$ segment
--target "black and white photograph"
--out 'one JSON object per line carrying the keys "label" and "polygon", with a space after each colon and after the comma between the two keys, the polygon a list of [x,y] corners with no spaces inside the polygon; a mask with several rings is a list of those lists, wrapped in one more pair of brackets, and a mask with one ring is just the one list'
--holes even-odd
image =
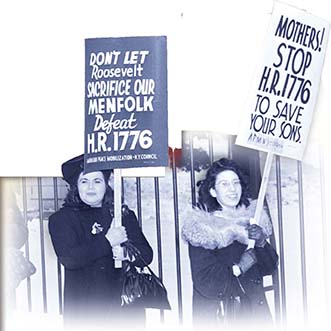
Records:
{"label": "black and white photograph", "polygon": [[235,330],[323,330],[330,324],[330,212],[330,106],[330,6],[321,0],[258,0],[227,2],[180,1],[173,3],[151,0],[119,2],[103,0],[74,2],[33,0],[29,3],[20,0],[0,4],[0,32],[4,47],[0,55],[2,103],[0,126],[1,152],[0,175],[1,259],[1,329],[6,330],[134,330],[141,331],[171,329],[180,331]]}
{"label": "black and white photograph", "polygon": [[[255,211],[265,159],[258,151],[235,145],[235,137],[218,133],[183,132],[183,149],[169,150],[169,165],[164,177],[122,177],[122,226],[112,228],[114,204],[114,174],[110,171],[95,171],[83,174],[83,155],[63,162],[63,178],[10,178],[2,181],[7,223],[6,227],[12,239],[6,241],[8,283],[7,313],[15,318],[25,318],[29,315],[45,314],[60,328],[63,322],[66,330],[76,325],[85,330],[98,326],[117,325],[118,329],[133,328],[148,328],[158,323],[167,326],[176,324],[195,329],[245,327],[296,325],[300,319],[303,324],[309,306],[310,318],[323,319],[324,310],[314,310],[323,299],[324,274],[323,253],[324,249],[323,238],[321,172],[318,151],[312,151],[311,162],[303,163],[278,157],[273,161],[262,214],[258,224],[250,224]],[[157,276],[166,290],[169,306],[164,305],[162,297],[158,298],[160,306],[146,306],[134,293],[140,288],[129,286],[123,291],[125,276],[124,266],[133,262],[138,271],[146,263]],[[130,242],[143,254],[143,264],[135,254],[125,254],[126,242]],[[255,247],[247,250],[249,239],[255,239]],[[121,261],[123,268],[115,269],[115,261]],[[238,267],[240,274],[235,276],[234,266]],[[305,232],[313,235],[305,237]]]}

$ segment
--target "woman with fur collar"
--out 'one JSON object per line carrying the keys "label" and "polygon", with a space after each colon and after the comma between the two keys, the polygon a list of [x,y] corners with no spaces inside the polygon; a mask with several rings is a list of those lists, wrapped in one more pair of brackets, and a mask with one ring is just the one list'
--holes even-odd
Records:
{"label": "woman with fur collar", "polygon": [[[277,269],[278,255],[267,241],[272,232],[272,225],[265,210],[258,224],[250,225],[250,218],[254,217],[256,201],[249,199],[247,179],[243,171],[235,161],[223,158],[213,163],[207,172],[205,180],[199,182],[199,209],[192,209],[182,230],[183,239],[188,242],[193,284],[193,318],[195,326],[206,327],[214,327],[221,323],[228,323],[238,325],[243,322],[247,328],[247,322],[254,327],[267,323],[273,323],[266,299],[263,287],[263,276],[272,274]],[[254,239],[256,243],[255,248],[247,250],[248,239]],[[234,276],[234,268],[240,273],[239,277]]]}

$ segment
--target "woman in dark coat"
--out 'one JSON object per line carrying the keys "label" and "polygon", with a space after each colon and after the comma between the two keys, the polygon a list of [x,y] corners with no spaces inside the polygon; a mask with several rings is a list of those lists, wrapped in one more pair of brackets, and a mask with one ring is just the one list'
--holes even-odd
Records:
{"label": "woman in dark coat", "polygon": [[[258,224],[250,225],[250,218],[254,217],[256,202],[248,198],[248,190],[246,177],[237,163],[232,160],[223,158],[213,163],[208,171],[205,180],[200,183],[199,190],[199,209],[193,210],[182,230],[183,238],[188,242],[193,284],[193,319],[195,326],[201,328],[218,326],[219,324],[238,327],[241,323],[246,328],[273,323],[263,288],[263,276],[272,274],[277,269],[278,257],[275,251],[267,241],[272,232],[272,226],[265,210]],[[255,248],[247,250],[248,238],[256,241]]]}
{"label": "woman in dark coat", "polygon": [[[130,324],[143,325],[144,319],[144,309],[139,307],[131,308],[121,307],[122,270],[114,267],[114,260],[123,261],[127,259],[121,246],[125,242],[130,239],[141,252],[143,257],[148,264],[152,261],[153,251],[140,229],[134,212],[123,206],[122,211],[122,226],[118,227],[112,226],[113,218],[113,192],[108,183],[110,171],[96,171],[88,173],[83,173],[83,155],[63,163],[62,170],[64,179],[71,185],[63,207],[49,218],[49,231],[56,254],[65,271],[64,300],[64,323],[66,327],[95,328],[115,329]],[[144,266],[138,261],[133,262],[138,266]]]}

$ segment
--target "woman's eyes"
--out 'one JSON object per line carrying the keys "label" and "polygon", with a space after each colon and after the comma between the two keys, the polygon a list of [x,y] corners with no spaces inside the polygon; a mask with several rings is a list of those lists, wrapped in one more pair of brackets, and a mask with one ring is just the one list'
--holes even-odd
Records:
{"label": "woman's eyes", "polygon": [[231,182],[221,181],[223,182],[219,182],[219,186],[220,185],[223,187],[229,187],[231,184],[236,186],[239,185],[240,185],[240,181],[235,181]]}
{"label": "woman's eyes", "polygon": [[[105,182],[101,179],[96,179],[92,181],[96,184],[99,184]],[[84,184],[86,184],[90,181],[83,179],[79,181],[81,182],[79,183]]]}

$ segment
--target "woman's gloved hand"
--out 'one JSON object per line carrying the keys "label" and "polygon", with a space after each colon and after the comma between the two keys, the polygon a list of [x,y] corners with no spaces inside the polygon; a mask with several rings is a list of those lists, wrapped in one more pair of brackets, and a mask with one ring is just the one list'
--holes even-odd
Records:
{"label": "woman's gloved hand", "polygon": [[123,226],[119,226],[117,227],[113,227],[109,228],[109,229],[105,236],[106,238],[109,242],[112,247],[117,246],[124,242],[128,239],[125,227]]}
{"label": "woman's gloved hand", "polygon": [[250,250],[246,250],[242,255],[238,264],[237,264],[239,267],[242,274],[244,273],[252,267],[257,261],[256,255],[255,254],[254,249],[248,249]]}
{"label": "woman's gloved hand", "polygon": [[266,236],[260,226],[256,224],[251,224],[246,228],[248,232],[248,238],[254,240],[255,240],[255,245],[258,247],[262,247],[265,245],[266,241]]}

